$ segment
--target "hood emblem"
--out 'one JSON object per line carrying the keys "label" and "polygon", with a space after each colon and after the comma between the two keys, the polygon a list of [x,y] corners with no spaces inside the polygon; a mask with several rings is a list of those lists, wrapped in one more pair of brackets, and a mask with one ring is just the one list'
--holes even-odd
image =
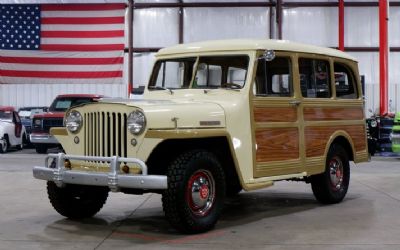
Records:
{"label": "hood emblem", "polygon": [[222,123],[220,121],[200,121],[200,126],[218,126]]}

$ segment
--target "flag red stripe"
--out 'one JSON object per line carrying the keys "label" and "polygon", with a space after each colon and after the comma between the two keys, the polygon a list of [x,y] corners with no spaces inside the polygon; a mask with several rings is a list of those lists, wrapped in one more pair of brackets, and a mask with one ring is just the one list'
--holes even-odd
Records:
{"label": "flag red stripe", "polygon": [[44,11],[95,11],[108,10],[112,10],[125,9],[126,5],[122,3],[120,4],[62,4],[58,5],[52,4],[47,4],[41,5],[41,10]]}
{"label": "flag red stripe", "polygon": [[92,72],[74,72],[52,71],[27,71],[7,70],[0,70],[0,75],[7,77],[21,77],[44,78],[70,78],[72,79],[77,78],[81,79],[100,78],[109,78],[122,77],[122,71],[114,71]]}
{"label": "flag red stripe", "polygon": [[124,22],[124,17],[122,16],[120,17],[90,17],[86,18],[82,17],[83,18],[65,17],[45,17],[41,18],[41,23],[44,24],[83,24],[81,25],[90,24],[97,24],[95,25],[104,24],[123,24]]}
{"label": "flag red stripe", "polygon": [[0,62],[4,63],[27,64],[41,64],[64,65],[100,65],[119,64],[123,64],[123,57],[105,58],[59,58],[27,57],[4,57],[0,56]]}
{"label": "flag red stripe", "polygon": [[40,47],[41,50],[54,51],[107,51],[120,50],[124,50],[124,44],[100,44],[89,45],[85,44],[80,45],[80,44],[75,45],[67,44],[42,44]]}
{"label": "flag red stripe", "polygon": [[119,37],[123,37],[124,35],[124,30],[110,30],[108,31],[41,31],[41,37],[50,38],[98,38]]}

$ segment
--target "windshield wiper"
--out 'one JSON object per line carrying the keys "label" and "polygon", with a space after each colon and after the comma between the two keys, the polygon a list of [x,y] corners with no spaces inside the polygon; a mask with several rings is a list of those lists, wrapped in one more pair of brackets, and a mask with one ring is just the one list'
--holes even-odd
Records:
{"label": "windshield wiper", "polygon": [[172,96],[173,92],[171,89],[160,86],[148,86],[148,89],[157,90],[165,90],[169,91]]}
{"label": "windshield wiper", "polygon": [[235,90],[239,90],[243,87],[239,84],[233,83],[225,83],[221,85],[220,88],[230,89]]}

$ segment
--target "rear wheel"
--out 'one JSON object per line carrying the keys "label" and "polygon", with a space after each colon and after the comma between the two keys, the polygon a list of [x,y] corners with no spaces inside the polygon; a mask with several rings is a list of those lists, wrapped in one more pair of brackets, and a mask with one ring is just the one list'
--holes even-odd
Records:
{"label": "rear wheel", "polygon": [[61,188],[57,187],[55,183],[48,181],[47,186],[48,196],[51,203],[55,210],[60,214],[71,219],[79,219],[91,217],[95,215],[102,208],[105,203],[107,199],[109,190],[108,187],[89,186],[81,185],[66,185],[66,187]]}
{"label": "rear wheel", "polygon": [[311,182],[312,188],[314,195],[318,201],[324,204],[331,204],[341,202],[344,198],[347,192],[349,185],[350,175],[350,171],[348,155],[342,146],[338,144],[333,144],[330,149],[327,156],[325,172],[311,177]]}
{"label": "rear wheel", "polygon": [[21,144],[16,147],[20,150],[24,150],[23,149],[26,144],[26,140],[27,142],[26,137],[26,136],[24,133],[22,136]]}
{"label": "rear wheel", "polygon": [[221,165],[218,161],[214,154],[206,151],[198,150],[194,150],[185,153],[177,157],[168,168],[168,189],[164,192],[162,197],[163,207],[166,217],[172,225],[178,230],[185,233],[197,233],[206,231],[214,227],[220,215],[223,206],[225,195],[225,175]]}
{"label": "rear wheel", "polygon": [[46,145],[38,144],[36,144],[35,147],[36,152],[40,154],[46,154],[48,149]]}

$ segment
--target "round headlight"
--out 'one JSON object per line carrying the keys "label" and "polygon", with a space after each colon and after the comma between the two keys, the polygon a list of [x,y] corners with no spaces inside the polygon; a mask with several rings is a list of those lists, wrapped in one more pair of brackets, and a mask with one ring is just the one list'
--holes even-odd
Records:
{"label": "round headlight", "polygon": [[74,133],[78,132],[82,125],[82,118],[81,114],[77,111],[72,111],[68,113],[66,117],[65,124],[66,127],[70,132]]}
{"label": "round headlight", "polygon": [[372,120],[370,124],[372,128],[373,127],[376,127],[377,125],[377,121],[376,120]]}
{"label": "round headlight", "polygon": [[39,126],[41,125],[41,119],[35,119],[34,121],[34,125]]}
{"label": "round headlight", "polygon": [[128,129],[133,135],[137,135],[141,134],[144,130],[146,125],[146,119],[144,113],[138,110],[135,110],[137,111],[131,112],[128,116],[127,121],[127,125]]}

